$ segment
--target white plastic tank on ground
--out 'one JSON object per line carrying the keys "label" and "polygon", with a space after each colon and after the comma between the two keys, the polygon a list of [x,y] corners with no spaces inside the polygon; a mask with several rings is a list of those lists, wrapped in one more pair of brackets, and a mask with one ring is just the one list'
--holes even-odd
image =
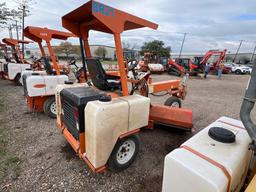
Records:
{"label": "white plastic tank on ground", "polygon": [[163,72],[164,70],[164,66],[162,64],[156,63],[149,63],[148,66],[150,70],[150,71],[155,72]]}
{"label": "white plastic tank on ground", "polygon": [[[249,164],[252,154],[248,147],[251,141],[247,132],[244,128],[242,122],[237,120],[225,117],[222,117],[198,133],[181,145],[181,147],[174,150],[165,157],[163,181],[162,191],[165,192],[231,192],[239,192],[243,185],[248,170]],[[217,129],[211,129],[214,127],[219,127],[229,131],[223,134],[226,140],[228,135],[228,137],[234,139],[235,135],[235,142],[224,143],[215,138],[215,132],[210,137],[208,132]]]}

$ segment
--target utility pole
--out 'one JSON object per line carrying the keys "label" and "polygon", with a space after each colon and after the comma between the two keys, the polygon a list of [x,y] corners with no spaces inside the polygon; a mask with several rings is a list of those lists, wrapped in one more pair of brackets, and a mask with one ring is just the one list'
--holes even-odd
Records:
{"label": "utility pole", "polygon": [[239,45],[236,53],[234,57],[233,62],[235,62],[237,56],[241,47],[243,40],[240,40],[240,44]]}
{"label": "utility pole", "polygon": [[9,32],[9,36],[12,40],[13,36],[12,31],[12,26],[10,24],[8,27]]}
{"label": "utility pole", "polygon": [[[25,12],[25,2],[23,2],[22,9],[22,13],[23,11],[22,16],[22,41],[24,41],[24,26]],[[22,43],[22,53],[24,56],[24,43]]]}
{"label": "utility pole", "polygon": [[184,33],[184,37],[182,43],[179,55],[179,59],[181,56],[181,55],[183,48],[185,40],[187,33]]}
{"label": "utility pole", "polygon": [[252,55],[250,62],[253,62],[254,57],[256,50],[256,45],[255,45]]}
{"label": "utility pole", "polygon": [[18,25],[18,21],[16,19],[15,22],[16,30],[17,40],[19,40],[19,34]]}

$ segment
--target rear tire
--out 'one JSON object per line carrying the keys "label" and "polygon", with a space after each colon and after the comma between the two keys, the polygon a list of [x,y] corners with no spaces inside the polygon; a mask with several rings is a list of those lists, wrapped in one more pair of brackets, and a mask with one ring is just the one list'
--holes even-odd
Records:
{"label": "rear tire", "polygon": [[20,81],[22,81],[21,74],[17,74],[15,78],[14,79],[15,84],[18,86],[22,86],[22,82]]}
{"label": "rear tire", "polygon": [[168,70],[168,74],[171,75],[177,76],[181,76],[181,72],[177,69],[173,67],[170,67]]}
{"label": "rear tire", "polygon": [[129,136],[120,140],[118,140],[110,156],[108,161],[108,165],[109,169],[115,172],[118,172],[128,168],[134,161],[135,160],[138,153],[139,152],[140,144],[139,136],[137,135],[133,135]]}
{"label": "rear tire", "polygon": [[240,70],[236,70],[235,73],[236,74],[241,74],[241,71]]}
{"label": "rear tire", "polygon": [[57,114],[57,112],[55,98],[54,96],[50,97],[44,102],[43,110],[44,108],[44,113],[48,116],[52,118],[56,118]]}
{"label": "rear tire", "polygon": [[173,107],[176,108],[181,108],[181,100],[178,98],[174,96],[169,97],[165,102],[164,105],[167,106]]}

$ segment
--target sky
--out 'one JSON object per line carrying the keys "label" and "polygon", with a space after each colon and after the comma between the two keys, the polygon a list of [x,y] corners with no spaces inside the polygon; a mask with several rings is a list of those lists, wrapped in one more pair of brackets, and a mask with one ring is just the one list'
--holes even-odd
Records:
{"label": "sky", "polygon": [[[147,29],[145,28],[122,33],[122,40],[139,49],[145,41],[159,40],[164,41],[166,46],[171,46],[173,53],[178,53],[180,49],[184,33],[187,33],[186,39],[182,53],[203,53],[210,49],[227,49],[232,53],[236,52],[240,40],[244,40],[240,52],[252,52],[256,42],[256,0],[140,0],[99,0],[97,1],[143,18],[158,24],[159,26],[157,30]],[[36,2],[31,5],[31,15],[26,18],[25,25],[39,26],[63,30],[60,17],[66,14],[87,2],[86,0],[33,0]],[[96,32],[90,32],[90,44],[100,44],[113,46],[114,44],[112,35]],[[7,0],[7,5],[12,8],[17,6],[13,0]],[[9,34],[2,30],[0,33],[1,38]],[[71,39],[72,43],[78,44],[78,39]],[[60,43],[55,41],[53,44]]]}

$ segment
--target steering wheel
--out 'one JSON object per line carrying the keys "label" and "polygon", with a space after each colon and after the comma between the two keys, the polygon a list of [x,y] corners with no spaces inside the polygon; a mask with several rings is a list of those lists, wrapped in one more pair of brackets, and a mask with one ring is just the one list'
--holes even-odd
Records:
{"label": "steering wheel", "polygon": [[138,64],[138,61],[134,59],[133,60],[129,60],[128,63],[128,69],[129,71],[133,71]]}
{"label": "steering wheel", "polygon": [[70,65],[76,65],[76,60],[73,58],[71,58],[68,63]]}

